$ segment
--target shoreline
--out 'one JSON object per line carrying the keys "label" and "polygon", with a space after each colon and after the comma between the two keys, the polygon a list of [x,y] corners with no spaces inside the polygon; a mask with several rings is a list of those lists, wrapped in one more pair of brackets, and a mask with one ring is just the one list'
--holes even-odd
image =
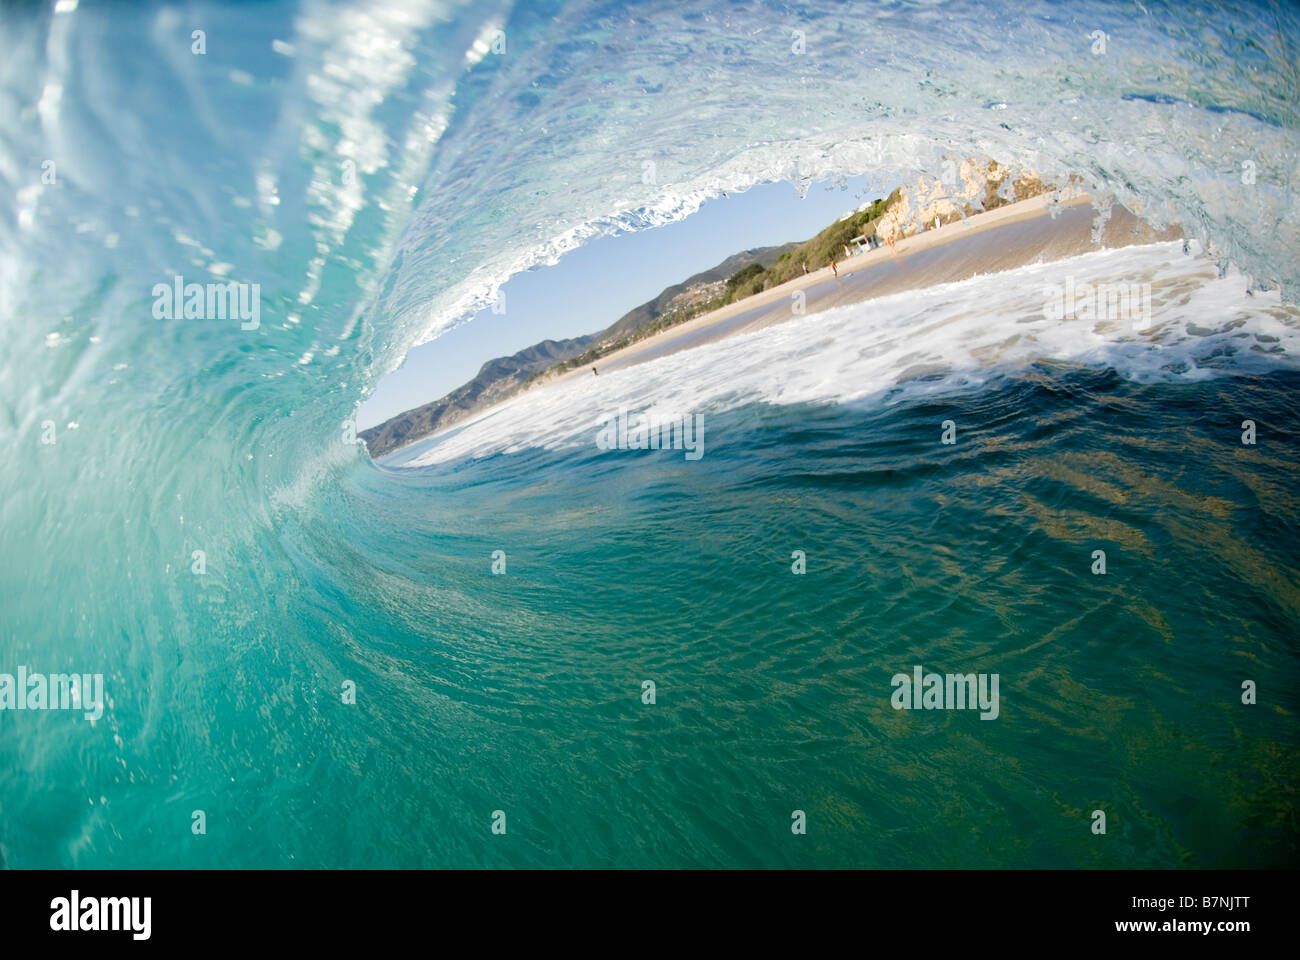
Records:
{"label": "shoreline", "polygon": [[[884,296],[1012,269],[1035,262],[1059,260],[1095,250],[1180,239],[1183,233],[1175,226],[1159,232],[1116,204],[1097,244],[1091,241],[1093,214],[1090,195],[1081,193],[1061,202],[1053,219],[1045,194],[906,237],[891,250],[886,245],[837,263],[838,277],[827,266],[662,331],[604,356],[597,363],[539,380],[532,386],[459,422],[384,454],[374,462],[397,468],[402,465],[386,462],[405,453],[405,463],[442,438],[482,420],[520,397],[583,377],[601,376],[601,369],[614,372],[739,333],[781,323],[796,316],[789,303],[793,294],[804,290],[806,301],[803,316]],[[1005,230],[992,245],[990,234]]]}
{"label": "shoreline", "polygon": [[[974,237],[1000,227],[1048,215],[1045,194],[972,216],[962,221],[926,230],[897,242],[893,250],[886,245],[837,263],[838,279],[843,280],[866,269],[965,238]],[[635,364],[628,361],[662,343],[706,329],[747,312],[785,301],[796,291],[809,289],[837,278],[827,266],[667,329],[605,356],[595,366],[613,366],[617,369]],[[578,375],[590,374],[590,368],[584,367],[539,381],[531,390],[558,384]],[[1060,204],[1064,209],[1092,203],[1090,195],[1080,194]]]}

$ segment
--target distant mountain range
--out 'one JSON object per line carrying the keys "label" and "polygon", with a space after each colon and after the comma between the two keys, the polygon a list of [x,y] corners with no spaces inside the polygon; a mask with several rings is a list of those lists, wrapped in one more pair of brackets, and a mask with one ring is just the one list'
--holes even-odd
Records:
{"label": "distant mountain range", "polygon": [[589,336],[559,341],[547,340],[514,354],[486,362],[472,380],[443,397],[359,433],[376,458],[428,436],[524,391],[535,381],[548,379],[574,368],[594,363],[608,354],[666,328],[796,278],[807,269],[815,270],[852,253],[864,236],[874,243],[918,233],[936,220],[945,223],[1045,192],[1052,188],[1027,171],[1013,179],[1008,169],[995,162],[964,161],[946,184],[921,178],[908,192],[900,188],[836,220],[807,241],[741,251],[715,266],[667,288],[651,300],[631,310],[609,327]]}
{"label": "distant mountain range", "polygon": [[380,457],[450,426],[522,392],[532,380],[550,368],[580,356],[590,350],[637,337],[637,333],[674,311],[689,311],[692,306],[708,304],[726,285],[726,281],[753,263],[766,270],[782,255],[800,246],[796,243],[750,249],[734,254],[715,266],[665,289],[654,298],[629,311],[608,328],[588,336],[563,340],[545,340],[509,356],[487,361],[473,379],[439,399],[407,411],[359,433],[373,457]]}

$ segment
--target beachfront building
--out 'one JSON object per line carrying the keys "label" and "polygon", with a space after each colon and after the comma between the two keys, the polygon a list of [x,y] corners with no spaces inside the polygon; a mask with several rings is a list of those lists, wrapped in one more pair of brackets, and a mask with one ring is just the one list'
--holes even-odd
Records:
{"label": "beachfront building", "polygon": [[868,252],[881,246],[883,242],[882,238],[878,234],[874,232],[866,233],[852,238],[848,243],[852,248],[852,254],[856,255]]}

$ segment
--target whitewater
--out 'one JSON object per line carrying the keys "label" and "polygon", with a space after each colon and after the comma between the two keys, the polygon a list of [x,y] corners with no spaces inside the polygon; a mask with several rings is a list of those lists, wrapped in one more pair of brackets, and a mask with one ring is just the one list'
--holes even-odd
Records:
{"label": "whitewater", "polygon": [[[793,317],[780,325],[735,336],[594,378],[580,377],[522,395],[463,427],[418,456],[401,459],[401,466],[417,467],[468,457],[483,457],[542,447],[590,444],[609,410],[719,411],[754,404],[883,404],[985,387],[991,380],[1045,361],[1108,369],[1137,382],[1198,380],[1240,371],[1296,370],[1300,357],[1300,317],[1282,304],[1277,292],[1249,295],[1246,281],[1234,270],[1222,277],[1202,252],[1183,254],[1181,241],[1098,252]],[[1081,288],[1124,283],[1151,284],[1151,318],[1052,317],[1046,292],[1067,275]]]}
{"label": "whitewater", "polygon": [[[735,3],[446,0],[99,5],[67,1],[0,11],[0,434],[8,454],[0,485],[0,674],[103,676],[103,711],[0,710],[0,863],[7,867],[1280,866],[1295,863],[1294,775],[1300,686],[1295,303],[1300,292],[1300,23],[1294,6],[1264,3]],[[873,191],[928,176],[969,158],[1078,188],[1189,238],[1071,260],[1079,282],[1150,282],[1153,325],[1136,330],[1044,316],[1044,285],[1061,283],[1061,264],[1039,264],[817,313],[515,400],[431,446],[411,470],[373,463],[355,435],[355,409],[412,348],[470,319],[508,279],[592,240],[687,218],[707,200],[774,180],[808,187],[864,175]],[[894,711],[889,678],[914,667],[1000,676],[997,720],[961,711]],[[595,432],[622,407],[704,415],[707,454],[598,449]],[[157,309],[155,289],[178,282],[258,289],[258,324]],[[1087,827],[1100,807],[1116,826],[1103,843]],[[794,809],[807,814],[808,834],[791,836]]]}

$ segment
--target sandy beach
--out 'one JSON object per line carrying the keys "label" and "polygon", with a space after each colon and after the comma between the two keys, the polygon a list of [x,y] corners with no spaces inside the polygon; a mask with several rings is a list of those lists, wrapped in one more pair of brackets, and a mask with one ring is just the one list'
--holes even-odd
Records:
{"label": "sandy beach", "polygon": [[[795,316],[792,294],[804,292],[803,313],[808,314],[897,293],[1004,271],[1036,262],[1051,262],[1095,250],[1179,239],[1183,233],[1175,227],[1158,232],[1120,206],[1115,206],[1097,244],[1092,239],[1094,212],[1089,194],[1080,194],[1055,206],[1055,217],[1046,196],[1035,197],[907,237],[891,248],[884,246],[837,263],[838,278],[828,266],[663,331],[610,354],[595,363],[596,375],[603,375],[733,335],[787,321]],[[502,405],[498,404],[382,457],[392,465],[410,459],[413,449],[492,414]],[[577,377],[593,377],[591,365],[538,381],[528,392],[543,390]]]}
{"label": "sandy beach", "polygon": [[[1179,230],[1155,231],[1122,208],[1115,209],[1098,246],[1091,243],[1092,210],[1090,195],[1080,194],[1060,205],[1056,219],[1051,218],[1046,196],[1031,198],[903,239],[892,248],[884,246],[837,263],[838,279],[828,266],[675,326],[601,358],[596,370],[609,372],[690,347],[792,318],[791,297],[797,291],[804,291],[806,314],[904,291],[1010,269],[1040,260],[1049,261],[1081,254],[1100,247],[1108,248],[1180,238]],[[590,366],[542,380],[534,390],[578,376],[592,376]],[[968,247],[958,253],[953,247]]]}

